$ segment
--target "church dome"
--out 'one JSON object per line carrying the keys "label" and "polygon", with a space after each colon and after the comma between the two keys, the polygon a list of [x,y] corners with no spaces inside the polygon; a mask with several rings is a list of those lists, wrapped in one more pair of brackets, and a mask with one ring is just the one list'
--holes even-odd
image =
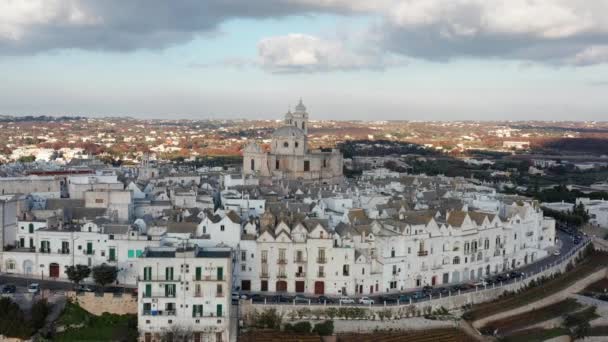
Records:
{"label": "church dome", "polygon": [[294,126],[284,126],[277,129],[272,133],[272,137],[274,138],[293,137],[304,137],[305,135],[303,131],[299,128]]}

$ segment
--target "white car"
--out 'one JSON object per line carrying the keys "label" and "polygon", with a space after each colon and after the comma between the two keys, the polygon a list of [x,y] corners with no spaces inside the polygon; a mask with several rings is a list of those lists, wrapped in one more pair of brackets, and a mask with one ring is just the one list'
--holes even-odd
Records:
{"label": "white car", "polygon": [[29,285],[27,290],[28,290],[29,293],[37,294],[40,290],[40,285],[37,283],[33,283]]}
{"label": "white car", "polygon": [[354,299],[349,298],[345,296],[341,296],[343,297],[340,297],[339,302],[341,304],[355,304],[355,303]]}
{"label": "white car", "polygon": [[559,250],[555,250],[553,253],[554,256],[559,256],[561,254]]}
{"label": "white car", "polygon": [[369,305],[373,305],[374,304],[374,300],[368,297],[363,297],[359,299],[359,304]]}

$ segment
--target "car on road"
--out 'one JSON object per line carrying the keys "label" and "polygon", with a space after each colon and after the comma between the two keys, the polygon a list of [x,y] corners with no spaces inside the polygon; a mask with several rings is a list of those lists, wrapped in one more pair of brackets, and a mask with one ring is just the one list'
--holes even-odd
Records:
{"label": "car on road", "polygon": [[240,298],[240,296],[238,292],[233,292],[232,291],[231,296],[232,301],[238,301]]}
{"label": "car on road", "polygon": [[302,295],[296,295],[293,300],[294,300],[295,303],[304,303],[308,304],[310,301],[310,299]]}
{"label": "car on road", "polygon": [[368,305],[372,305],[374,304],[374,300],[368,297],[361,297],[358,302],[360,303],[358,304]]}
{"label": "car on road", "polygon": [[398,299],[398,297],[390,296],[381,296],[377,298],[377,299],[379,303],[388,303],[386,304],[396,303]]}
{"label": "car on road", "polygon": [[561,255],[560,251],[559,250],[555,250],[553,253],[554,256],[558,256]]}
{"label": "car on road", "polygon": [[7,284],[2,287],[2,294],[11,294],[16,293],[16,286],[12,284]]}
{"label": "car on road", "polygon": [[249,297],[250,300],[255,303],[262,302],[264,302],[264,297],[258,294],[250,294]]}
{"label": "car on road", "polygon": [[28,286],[27,291],[30,293],[36,294],[40,292],[40,285],[37,283],[33,283]]}
{"label": "car on road", "polygon": [[345,296],[341,296],[343,297],[340,297],[339,302],[341,304],[355,304],[355,300],[351,298]]}
{"label": "car on road", "polygon": [[78,285],[73,289],[77,292],[94,292],[94,289],[91,287],[87,285]]}
{"label": "car on road", "polygon": [[433,287],[429,285],[425,285],[427,286],[422,287],[422,289],[421,289],[423,293],[428,293],[432,291],[433,289]]}
{"label": "car on road", "polygon": [[332,298],[322,295],[318,297],[316,301],[321,304],[328,303],[326,304],[335,303],[335,300]]}
{"label": "car on road", "polygon": [[406,303],[410,301],[411,297],[408,295],[403,294],[398,297],[398,301],[401,303]]}

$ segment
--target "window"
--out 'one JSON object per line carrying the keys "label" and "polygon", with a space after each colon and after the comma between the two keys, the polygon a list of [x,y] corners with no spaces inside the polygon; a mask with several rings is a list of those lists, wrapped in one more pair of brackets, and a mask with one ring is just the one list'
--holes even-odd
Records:
{"label": "window", "polygon": [[460,258],[457,256],[456,255],[453,259],[453,264],[460,264]]}
{"label": "window", "polygon": [[149,267],[144,267],[144,280],[151,280],[152,276],[152,267],[148,266]]}
{"label": "window", "polygon": [[175,280],[173,279],[174,273],[174,271],[173,267],[166,267],[165,272],[165,280]]}
{"label": "window", "polygon": [[128,258],[134,258],[135,256],[134,250],[130,249],[129,251],[128,249]]}
{"label": "window", "polygon": [[301,124],[302,128],[303,131],[305,128],[305,122],[302,122],[302,126]]}
{"label": "window", "polygon": [[116,252],[115,248],[110,248],[109,251],[109,261],[116,261]]}
{"label": "window", "polygon": [[246,264],[241,264],[241,271],[244,272],[246,271]]}
{"label": "window", "polygon": [[223,280],[223,267],[218,267],[217,270],[217,280]]}
{"label": "window", "polygon": [[223,297],[223,289],[222,284],[217,284],[216,289],[216,297]]}
{"label": "window", "polygon": [[347,264],[343,265],[343,276],[349,276],[349,266],[350,265]]}
{"label": "window", "polygon": [[295,148],[298,148],[299,147],[299,143],[297,142],[295,142]]}
{"label": "window", "polygon": [[221,224],[220,229],[222,232],[225,231],[225,227],[226,226],[222,225]]}
{"label": "window", "polygon": [[392,267],[392,274],[395,275],[397,274],[397,267],[398,266],[394,265]]}
{"label": "window", "polygon": [[277,159],[275,162],[275,169],[277,169],[277,171],[280,167],[280,161]]}
{"label": "window", "polygon": [[150,315],[151,313],[151,303],[144,303],[143,306],[143,314],[146,315]]}
{"label": "window", "polygon": [[216,309],[216,315],[217,317],[221,317],[223,315],[222,304],[217,304]]}
{"label": "window", "polygon": [[151,297],[152,287],[152,285],[150,284],[146,284],[145,286],[144,297]]}
{"label": "window", "polygon": [[33,223],[29,223],[29,233],[33,233],[34,231],[34,225]]}
{"label": "window", "polygon": [[310,171],[310,162],[309,160],[305,160],[304,163],[304,171]]}
{"label": "window", "polygon": [[192,305],[192,317],[202,317],[203,315],[203,305],[201,304],[194,304],[196,305]]}
{"label": "window", "polygon": [[241,261],[246,261],[247,257],[246,258],[247,252],[245,251],[241,251]]}
{"label": "window", "polygon": [[136,257],[141,257],[143,253],[143,251],[141,250],[136,250]]}
{"label": "window", "polygon": [[95,203],[102,204],[104,203],[104,200],[102,199],[97,198],[96,200],[95,198]]}
{"label": "window", "polygon": [[283,145],[285,148],[289,147],[289,143],[288,142],[284,142]]}
{"label": "window", "polygon": [[252,159],[250,161],[250,170],[254,171],[255,169],[255,161],[256,160]]}
{"label": "window", "polygon": [[202,276],[202,268],[200,267],[196,267],[195,270],[195,280],[201,280]]}
{"label": "window", "polygon": [[176,295],[176,285],[174,284],[165,284],[165,297],[175,297]]}
{"label": "window", "polygon": [[391,257],[395,257],[395,251],[393,247],[391,250]]}

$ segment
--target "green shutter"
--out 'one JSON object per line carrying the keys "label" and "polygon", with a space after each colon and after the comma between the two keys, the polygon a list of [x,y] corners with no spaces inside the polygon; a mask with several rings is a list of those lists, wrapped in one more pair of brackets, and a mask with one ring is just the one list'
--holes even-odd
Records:
{"label": "green shutter", "polygon": [[144,270],[144,280],[151,280],[151,274],[152,270],[151,267],[145,267]]}
{"label": "green shutter", "polygon": [[93,247],[92,242],[87,242],[87,248],[86,250],[87,254],[92,254],[93,250]]}
{"label": "green shutter", "polygon": [[216,315],[217,317],[221,317],[222,315],[222,304],[217,304],[216,309]]}
{"label": "green shutter", "polygon": [[143,253],[143,251],[141,250],[136,250],[136,255],[137,257],[141,257]]}
{"label": "green shutter", "polygon": [[135,254],[134,255],[134,250],[130,249],[128,251],[128,258],[134,258]]}
{"label": "green shutter", "polygon": [[165,274],[165,279],[168,280],[173,280],[173,267],[166,267]]}
{"label": "green shutter", "polygon": [[145,292],[144,296],[147,297],[151,297],[151,284],[146,284],[145,287]]}
{"label": "green shutter", "polygon": [[218,267],[217,270],[217,280],[223,280],[223,267]]}
{"label": "green shutter", "polygon": [[110,248],[109,251],[109,260],[111,261],[115,261],[116,259],[116,253],[115,248]]}
{"label": "green shutter", "polygon": [[202,276],[202,268],[200,267],[196,267],[195,272],[195,279],[197,280],[201,280]]}

